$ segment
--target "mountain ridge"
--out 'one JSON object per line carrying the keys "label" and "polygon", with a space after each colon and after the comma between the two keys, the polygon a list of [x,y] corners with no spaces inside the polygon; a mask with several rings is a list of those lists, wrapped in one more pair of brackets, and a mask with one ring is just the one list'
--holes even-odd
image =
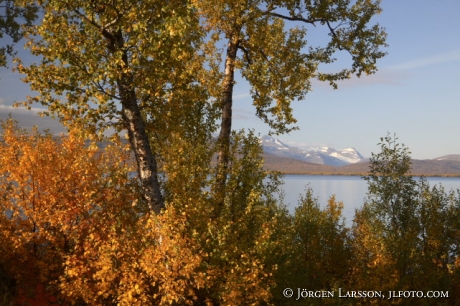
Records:
{"label": "mountain ridge", "polygon": [[[336,175],[367,175],[369,170],[369,158],[365,158],[355,149],[351,147],[340,151],[324,146],[309,150],[305,150],[287,145],[279,139],[267,136],[262,136],[261,141],[264,151],[263,155],[265,162],[264,168],[273,171],[279,171],[285,174],[313,174]],[[460,176],[460,154],[452,154],[442,156],[437,158],[420,160],[412,158],[411,175],[418,176]],[[348,150],[353,153],[353,162],[337,161],[337,156]],[[322,153],[315,156],[313,153],[318,151]],[[305,155],[312,154],[309,156]]]}
{"label": "mountain ridge", "polygon": [[[264,168],[269,171],[278,171],[284,174],[329,175],[367,175],[369,171],[369,167],[370,163],[367,161],[341,166],[334,166],[315,164],[302,161],[295,159],[277,156],[272,154],[264,153]],[[460,161],[418,160],[413,159],[412,162],[410,174],[414,176],[445,176],[460,177]]]}
{"label": "mountain ridge", "polygon": [[[364,175],[368,174],[369,168],[369,162],[367,158],[363,158],[361,161],[340,166],[334,166],[323,164],[318,164],[284,156],[280,156],[269,153],[265,151],[263,154],[264,162],[264,168],[268,171],[278,171],[284,174],[290,174],[331,175]],[[451,154],[432,159],[426,159],[422,160],[412,159],[411,171],[411,175],[418,176],[451,176],[460,177],[460,154]],[[97,142],[99,149],[104,150],[109,141]],[[130,162],[135,163],[134,156],[131,154]],[[122,139],[123,145],[129,141]],[[3,142],[1,135],[0,142]],[[214,157],[213,164],[216,162]]]}
{"label": "mountain ridge", "polygon": [[307,162],[332,166],[342,166],[359,162],[365,158],[354,148],[350,147],[342,150],[337,150],[331,147],[324,146],[318,147],[310,147],[307,149],[303,149],[287,145],[278,139],[270,136],[262,136],[260,139],[262,145],[265,153],[266,153],[281,157],[291,158]]}

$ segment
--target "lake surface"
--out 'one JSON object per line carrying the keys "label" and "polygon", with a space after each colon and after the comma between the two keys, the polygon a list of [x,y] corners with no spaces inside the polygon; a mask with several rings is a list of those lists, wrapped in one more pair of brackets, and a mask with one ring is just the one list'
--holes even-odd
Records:
{"label": "lake surface", "polygon": [[[306,186],[312,187],[314,197],[318,198],[320,204],[323,209],[327,205],[328,200],[332,195],[336,195],[336,201],[341,201],[344,205],[343,214],[346,219],[347,226],[351,226],[356,207],[359,208],[363,205],[367,192],[367,182],[359,176],[300,175],[285,175],[283,188],[285,193],[284,200],[290,212],[293,213],[298,204],[299,199],[301,194],[305,195]],[[427,179],[431,186],[442,184],[447,191],[460,189],[460,177],[428,177]],[[413,177],[418,181],[419,177]]]}

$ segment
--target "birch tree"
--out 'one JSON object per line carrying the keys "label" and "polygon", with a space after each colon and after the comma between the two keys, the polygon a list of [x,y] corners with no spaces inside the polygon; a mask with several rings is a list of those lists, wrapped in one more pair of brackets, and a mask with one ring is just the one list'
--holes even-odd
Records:
{"label": "birch tree", "polygon": [[[217,151],[216,201],[219,212],[224,202],[229,160],[229,150],[232,126],[232,110],[235,73],[238,69],[251,86],[251,94],[257,115],[271,127],[276,134],[292,130],[296,121],[292,113],[291,102],[303,99],[311,88],[311,81],[315,79],[328,82],[335,87],[337,81],[348,78],[353,74],[372,73],[376,71],[376,61],[386,54],[379,49],[385,45],[385,31],[376,24],[371,26],[371,17],[380,12],[379,1],[347,0],[321,1],[211,1],[205,0],[161,2],[157,0],[104,2],[72,0],[61,1],[49,0],[39,2],[44,17],[40,25],[30,32],[28,46],[32,52],[42,58],[41,63],[26,67],[19,62],[18,69],[27,75],[25,79],[40,95],[29,99],[26,103],[39,102],[48,107],[50,113],[59,116],[66,125],[79,125],[94,134],[110,127],[127,131],[136,159],[145,201],[158,213],[165,204],[158,177],[158,159],[156,147],[171,131],[196,120],[184,113],[184,109],[193,108],[196,102],[210,101],[213,96],[220,105],[220,128]],[[317,45],[307,42],[307,28],[324,27],[329,34],[327,43]],[[226,41],[223,71],[215,63],[215,53],[203,52],[203,38],[208,37],[207,50],[216,49],[220,42]],[[334,63],[339,50],[349,54],[351,66],[331,72],[329,68],[323,70],[323,64]],[[185,114],[177,119],[176,113]]]}
{"label": "birch tree", "polygon": [[[313,1],[288,0],[282,1],[260,0],[249,1],[195,0],[205,27],[217,41],[225,43],[222,56],[226,59],[223,68],[223,77],[218,98],[221,110],[220,130],[218,140],[217,190],[224,190],[227,178],[228,170],[230,136],[232,128],[232,110],[235,81],[235,73],[238,69],[242,76],[250,85],[251,95],[257,116],[269,125],[275,133],[284,133],[292,130],[296,121],[292,113],[291,101],[302,100],[311,89],[312,79],[329,82],[335,89],[337,81],[348,78],[352,75],[371,74],[377,70],[376,61],[386,54],[380,50],[385,44],[386,32],[377,24],[371,25],[371,18],[382,11],[378,1],[353,1],[347,0]],[[327,43],[315,45],[307,42],[307,30],[312,27],[312,32],[321,27],[325,27],[329,34]],[[335,62],[338,51],[347,52],[352,66],[332,71],[322,65]],[[219,203],[223,202],[221,193]]]}
{"label": "birch tree", "polygon": [[102,135],[103,131],[112,128],[126,131],[134,153],[145,202],[157,213],[165,206],[158,175],[158,155],[154,148],[161,136],[171,132],[172,127],[182,126],[184,118],[176,115],[194,107],[195,103],[206,101],[206,94],[200,84],[201,70],[203,58],[199,53],[202,35],[195,12],[187,1],[171,1],[167,3],[155,0],[137,1],[87,1],[71,0],[61,1],[49,0],[39,2],[43,17],[40,24],[29,31],[27,46],[33,54],[42,57],[40,62],[27,67],[18,60],[18,70],[26,75],[25,80],[39,95],[29,98],[25,105],[37,102],[49,108],[44,114],[57,115],[66,126],[78,126],[94,135]]}

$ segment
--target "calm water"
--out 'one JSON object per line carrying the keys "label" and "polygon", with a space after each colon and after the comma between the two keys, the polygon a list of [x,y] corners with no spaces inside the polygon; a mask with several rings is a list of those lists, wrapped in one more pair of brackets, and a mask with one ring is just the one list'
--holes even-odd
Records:
{"label": "calm water", "polygon": [[[363,205],[367,190],[367,182],[359,176],[331,176],[309,175],[285,175],[283,188],[285,192],[285,202],[288,206],[290,212],[293,212],[298,203],[300,194],[304,195],[306,186],[312,187],[314,197],[318,198],[321,207],[325,207],[330,196],[335,195],[337,201],[343,202],[344,206],[343,215],[345,216],[347,225],[351,225],[355,210]],[[446,191],[460,189],[460,178],[431,177],[426,180],[428,180],[431,186],[442,184]],[[420,178],[415,177],[416,181]]]}

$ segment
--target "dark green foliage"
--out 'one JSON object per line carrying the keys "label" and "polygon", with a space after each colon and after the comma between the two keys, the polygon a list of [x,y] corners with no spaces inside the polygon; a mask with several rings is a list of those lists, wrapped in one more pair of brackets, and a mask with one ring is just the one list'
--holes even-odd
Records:
{"label": "dark green foliage", "polygon": [[348,261],[350,257],[349,250],[347,247],[347,232],[342,215],[343,204],[341,202],[337,203],[334,196],[330,198],[327,206],[323,211],[320,207],[317,199],[313,197],[313,191],[308,189],[305,196],[300,199],[300,206],[296,208],[294,221],[294,225],[296,236],[302,256],[302,266],[305,270],[305,284],[308,288],[318,290],[331,290],[342,285],[347,273]]}
{"label": "dark green foliage", "polygon": [[[425,291],[434,290],[449,291],[450,300],[418,300],[416,305],[454,305],[459,301],[456,297],[459,268],[458,262],[460,229],[458,220],[460,197],[458,193],[445,191],[442,186],[431,187],[423,177],[417,182],[410,174],[410,153],[406,147],[397,142],[397,138],[387,135],[380,144],[382,151],[377,154],[372,154],[370,161],[370,174],[364,178],[368,183],[368,199],[361,210],[357,211],[353,227],[354,253],[358,274],[354,281],[358,284],[369,283],[373,286],[379,286],[379,290],[385,288],[389,290],[418,290]],[[415,305],[412,299],[400,299],[401,305]],[[374,276],[373,281],[369,281],[369,275]]]}
{"label": "dark green foliage", "polygon": [[375,222],[383,225],[386,245],[392,256],[399,274],[400,282],[404,282],[407,275],[411,274],[414,252],[417,243],[419,230],[418,211],[418,202],[416,201],[417,187],[417,183],[410,175],[410,153],[406,147],[398,143],[396,137],[392,139],[389,134],[385,138],[381,138],[381,152],[377,154],[372,154],[370,161],[370,175],[363,178],[368,181],[368,205],[364,208],[369,210],[374,214]]}

